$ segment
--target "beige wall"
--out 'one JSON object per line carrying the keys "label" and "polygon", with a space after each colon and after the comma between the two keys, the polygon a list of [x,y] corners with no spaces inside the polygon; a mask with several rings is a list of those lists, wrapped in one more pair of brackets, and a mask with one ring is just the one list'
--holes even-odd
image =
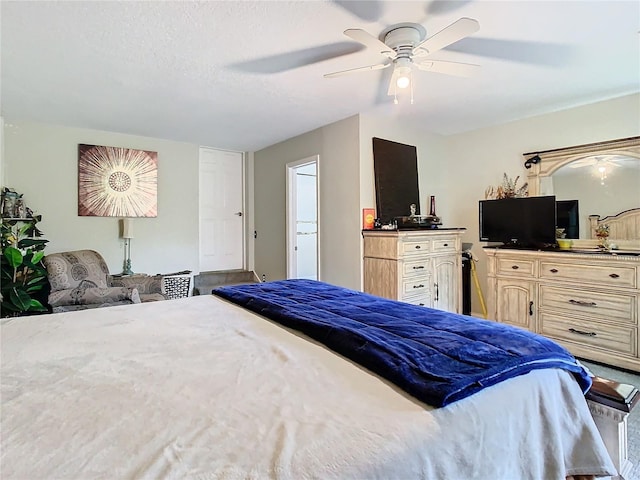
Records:
{"label": "beige wall", "polygon": [[355,289],[362,289],[362,257],[361,216],[362,208],[375,207],[372,141],[374,136],[417,146],[421,208],[428,209],[428,195],[436,195],[439,215],[446,217],[451,206],[446,200],[446,180],[450,170],[439,166],[447,159],[442,149],[443,143],[442,137],[421,132],[414,125],[385,117],[359,115],[337,122],[270,147],[255,153],[254,175],[255,223],[258,237],[255,241],[256,272],[270,279],[286,278],[286,186],[285,169],[287,163],[320,154],[319,169],[320,197],[320,271],[322,280]]}
{"label": "beige wall", "polygon": [[286,278],[286,164],[319,154],[318,176],[319,180],[319,222],[320,276],[321,280],[351,288],[360,289],[360,211],[358,207],[360,194],[358,117],[354,116],[255,152],[254,158],[254,177],[255,227],[257,234],[255,241],[255,269],[260,278],[263,274],[270,280]]}
{"label": "beige wall", "polygon": [[[446,138],[447,161],[444,167],[451,171],[447,184],[448,192],[445,200],[457,206],[451,211],[451,222],[468,228],[463,240],[475,243],[472,250],[477,260],[478,273],[483,292],[486,296],[486,256],[478,239],[478,201],[484,198],[485,189],[491,185],[495,186],[500,183],[505,172],[511,177],[526,178],[527,171],[523,164],[523,153],[552,149],[640,135],[640,95],[636,94],[593,104],[512,122],[503,125],[452,136]],[[477,297],[474,293],[472,310],[477,313],[481,312]]]}
{"label": "beige wall", "polygon": [[185,269],[196,271],[198,266],[198,146],[164,140],[99,131],[34,123],[12,122],[6,118],[5,130],[5,176],[3,185],[11,187],[24,194],[25,203],[42,217],[41,228],[49,242],[46,251],[50,253],[88,248],[97,250],[104,256],[112,273],[122,272],[123,242],[118,236],[118,219],[106,217],[78,217],[77,212],[78,143],[127,147],[158,152],[158,217],[133,219],[135,237],[132,241],[132,267],[135,272],[163,273]]}

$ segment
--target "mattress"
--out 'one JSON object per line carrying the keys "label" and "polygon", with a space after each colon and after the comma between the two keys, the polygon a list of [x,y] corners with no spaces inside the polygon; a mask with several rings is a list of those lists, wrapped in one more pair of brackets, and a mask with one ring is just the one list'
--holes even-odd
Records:
{"label": "mattress", "polygon": [[184,299],[4,320],[1,326],[1,470],[3,479],[63,478],[67,479],[118,478],[301,479],[561,479],[570,474],[610,475],[616,473],[593,421],[578,384],[568,372],[555,369],[539,370],[508,380],[442,408],[431,407],[406,394],[388,382],[305,337],[214,296],[197,296]]}

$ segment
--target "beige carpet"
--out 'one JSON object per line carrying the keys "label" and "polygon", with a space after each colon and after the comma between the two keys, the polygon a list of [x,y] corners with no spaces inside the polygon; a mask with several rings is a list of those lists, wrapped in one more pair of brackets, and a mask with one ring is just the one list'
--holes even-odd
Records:
{"label": "beige carpet", "polygon": [[[633,467],[630,473],[624,480],[640,480],[640,407],[636,407],[630,414],[628,418],[628,451],[629,459],[632,463]],[[640,374],[620,370],[610,367],[583,360],[580,361],[596,375],[614,380],[621,383],[631,384],[640,389]]]}

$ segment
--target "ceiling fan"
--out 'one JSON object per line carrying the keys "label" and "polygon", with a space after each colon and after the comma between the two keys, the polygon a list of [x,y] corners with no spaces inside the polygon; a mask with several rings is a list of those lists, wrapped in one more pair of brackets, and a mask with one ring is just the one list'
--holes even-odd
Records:
{"label": "ceiling fan", "polygon": [[596,155],[594,156],[588,156],[574,161],[569,164],[569,168],[580,168],[592,166],[608,165],[615,166],[619,166],[624,162],[626,157],[622,155]]}
{"label": "ceiling fan", "polygon": [[579,168],[592,167],[595,176],[599,176],[601,185],[604,185],[608,174],[612,172],[613,169],[624,165],[629,158],[622,155],[597,155],[595,156],[588,156],[574,161],[569,164],[569,168]]}
{"label": "ceiling fan", "polygon": [[430,55],[478,31],[479,23],[474,19],[463,17],[428,38],[426,30],[422,25],[415,23],[401,23],[392,25],[385,29],[378,38],[361,29],[348,29],[344,31],[345,35],[362,44],[380,53],[385,59],[376,64],[325,74],[324,78],[331,78],[362,71],[379,70],[394,66],[388,90],[388,95],[394,95],[394,102],[397,103],[397,89],[411,88],[411,103],[413,103],[413,91],[412,72],[414,67],[422,71],[428,71],[457,76],[471,76],[479,69],[479,65],[430,59]]}

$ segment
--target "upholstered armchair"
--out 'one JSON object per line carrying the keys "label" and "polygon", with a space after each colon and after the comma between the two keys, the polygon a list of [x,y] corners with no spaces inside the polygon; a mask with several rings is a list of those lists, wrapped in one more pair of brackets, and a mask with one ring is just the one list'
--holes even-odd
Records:
{"label": "upholstered armchair", "polygon": [[68,311],[126,304],[140,303],[141,299],[138,291],[135,287],[123,285],[113,285],[105,260],[98,252],[91,250],[80,250],[76,251],[48,254],[44,257],[43,262],[47,270],[48,278],[51,288],[48,301],[54,313]]}
{"label": "upholstered armchair", "polygon": [[111,286],[116,287],[128,287],[137,289],[141,301],[145,302],[165,300],[169,298],[165,293],[164,284],[164,275],[132,274],[134,275],[120,276],[118,275],[109,277]]}

